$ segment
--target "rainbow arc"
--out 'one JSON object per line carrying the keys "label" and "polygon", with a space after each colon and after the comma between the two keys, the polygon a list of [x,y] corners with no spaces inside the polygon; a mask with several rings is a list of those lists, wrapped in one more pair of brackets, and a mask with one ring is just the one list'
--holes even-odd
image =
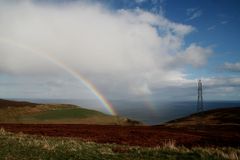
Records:
{"label": "rainbow arc", "polygon": [[58,59],[47,52],[40,50],[35,49],[27,45],[19,43],[6,39],[1,39],[0,37],[0,42],[5,43],[9,45],[23,49],[28,51],[36,55],[43,57],[49,61],[56,65],[60,68],[64,70],[75,78],[79,80],[87,89],[93,93],[93,94],[99,101],[108,112],[113,115],[117,115],[117,114],[113,106],[112,105],[97,88],[94,84],[77,71],[72,68],[68,66],[63,62]]}

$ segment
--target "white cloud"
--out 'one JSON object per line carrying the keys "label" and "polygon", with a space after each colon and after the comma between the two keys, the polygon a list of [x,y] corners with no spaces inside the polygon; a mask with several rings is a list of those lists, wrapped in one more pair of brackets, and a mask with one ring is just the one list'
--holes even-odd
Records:
{"label": "white cloud", "polygon": [[228,23],[228,21],[222,21],[219,23],[223,24],[223,25]]}
{"label": "white cloud", "polygon": [[240,72],[240,62],[233,63],[225,62],[223,68],[226,70],[236,72]]}
{"label": "white cloud", "polygon": [[146,1],[147,0],[135,0],[136,3],[142,3]]}
{"label": "white cloud", "polygon": [[186,48],[185,52],[183,54],[179,55],[179,59],[181,59],[186,62],[184,63],[191,64],[193,66],[198,67],[203,65],[206,64],[207,61],[209,56],[213,53],[212,52],[211,48],[203,48],[195,44],[191,44],[188,48]]}
{"label": "white cloud", "polygon": [[[31,1],[25,1],[25,3],[11,4],[4,4],[0,6],[0,72],[15,75],[26,75],[30,76],[37,75],[43,77],[54,77],[54,75],[66,75],[63,71],[44,58],[45,54],[49,54],[92,81],[96,86],[108,96],[117,97],[143,94],[152,94],[152,90],[160,87],[164,85],[177,85],[189,82],[183,69],[185,65],[191,65],[197,67],[204,65],[208,57],[212,52],[210,48],[205,48],[195,44],[184,47],[184,37],[194,31],[194,27],[187,25],[173,22],[161,15],[156,15],[140,9],[132,10],[123,10],[113,11],[108,9],[101,5],[81,3],[74,3],[75,5],[60,6],[48,5],[39,5],[31,3]],[[31,50],[15,46],[5,41],[12,41],[18,45],[27,46]],[[31,48],[42,53],[43,57],[32,53]]]}
{"label": "white cloud", "polygon": [[187,13],[188,19],[186,20],[193,20],[202,16],[202,12],[203,14],[202,10],[201,10],[197,8],[189,8],[188,10],[187,8]]}
{"label": "white cloud", "polygon": [[214,25],[209,27],[208,26],[207,30],[210,31],[214,30],[216,27],[216,25]]}

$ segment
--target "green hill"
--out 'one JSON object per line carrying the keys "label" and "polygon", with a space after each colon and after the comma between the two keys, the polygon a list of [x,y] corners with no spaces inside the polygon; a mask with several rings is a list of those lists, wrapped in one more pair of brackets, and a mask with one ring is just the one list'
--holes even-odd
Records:
{"label": "green hill", "polygon": [[240,107],[233,107],[231,108],[224,108],[216,109],[205,111],[201,113],[196,113],[186,117],[181,118],[168,122],[167,125],[193,125],[201,123],[203,124],[210,125],[239,125],[240,123]]}
{"label": "green hill", "polygon": [[93,110],[82,108],[78,106],[66,104],[39,104],[27,102],[20,102],[16,101],[4,100],[0,99],[0,123],[51,123],[58,124],[56,123],[67,124],[91,124],[114,125],[140,125],[141,123],[130,119],[117,116],[113,116],[109,115]]}

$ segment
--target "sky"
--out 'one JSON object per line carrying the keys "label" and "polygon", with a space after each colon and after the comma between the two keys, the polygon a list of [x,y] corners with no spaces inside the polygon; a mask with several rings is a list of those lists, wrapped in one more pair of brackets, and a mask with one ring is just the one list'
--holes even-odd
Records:
{"label": "sky", "polygon": [[96,99],[96,97],[76,74],[95,87],[102,96],[109,100],[141,100],[145,99],[165,101],[188,100],[196,100],[197,95],[197,80],[202,78],[204,100],[240,100],[240,48],[239,44],[240,38],[240,0],[186,0],[182,1],[174,0],[66,0],[26,0],[21,1],[13,0],[0,0],[0,98],[64,99]]}

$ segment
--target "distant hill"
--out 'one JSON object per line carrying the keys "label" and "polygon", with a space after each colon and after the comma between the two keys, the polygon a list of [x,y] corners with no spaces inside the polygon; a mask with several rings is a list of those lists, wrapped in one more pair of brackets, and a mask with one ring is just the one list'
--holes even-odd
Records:
{"label": "distant hill", "polygon": [[114,125],[141,125],[141,123],[127,118],[117,116],[113,116],[109,115],[93,110],[82,108],[78,106],[67,104],[41,104],[26,102],[7,100],[0,99],[0,123],[45,123],[58,124],[56,123],[63,124],[91,124]]}
{"label": "distant hill", "polygon": [[236,125],[236,124],[240,125],[240,107],[235,107],[231,108],[227,108],[215,109],[207,111],[205,111],[201,113],[196,113],[189,116],[185,117],[170,121],[165,124],[170,125],[193,125],[201,123],[201,124],[212,125]]}
{"label": "distant hill", "polygon": [[0,108],[16,107],[33,106],[36,106],[37,104],[36,103],[32,103],[23,101],[16,101],[8,100],[0,99]]}

